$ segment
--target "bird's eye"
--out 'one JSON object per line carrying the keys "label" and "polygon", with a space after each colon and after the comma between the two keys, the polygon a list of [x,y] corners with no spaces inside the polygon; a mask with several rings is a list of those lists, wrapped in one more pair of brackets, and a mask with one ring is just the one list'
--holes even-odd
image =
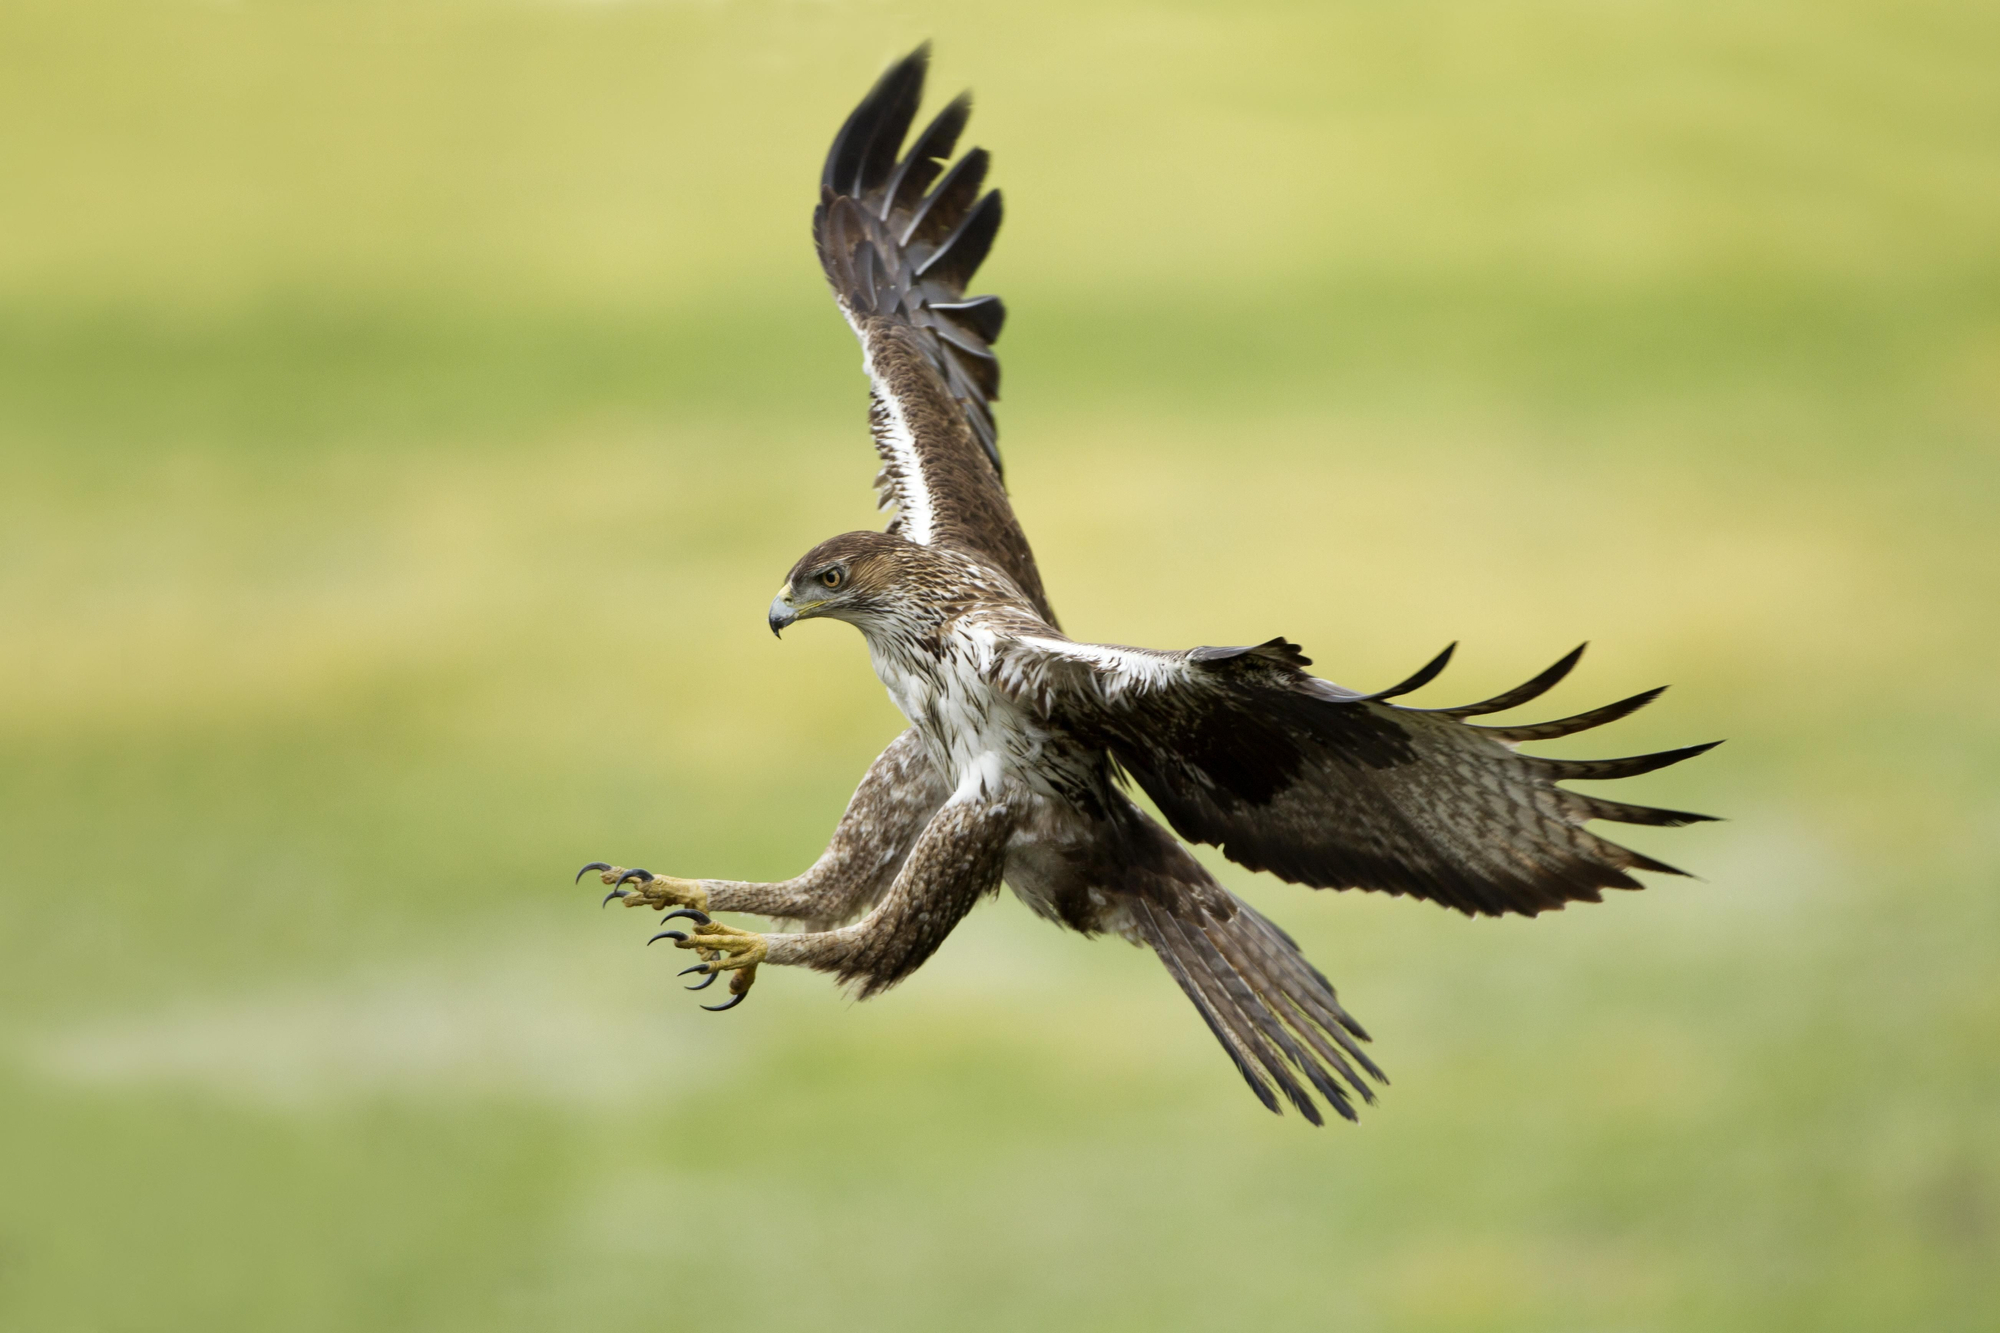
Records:
{"label": "bird's eye", "polygon": [[844,572],[836,567],[822,571],[817,577],[818,581],[828,589],[838,589],[844,581]]}

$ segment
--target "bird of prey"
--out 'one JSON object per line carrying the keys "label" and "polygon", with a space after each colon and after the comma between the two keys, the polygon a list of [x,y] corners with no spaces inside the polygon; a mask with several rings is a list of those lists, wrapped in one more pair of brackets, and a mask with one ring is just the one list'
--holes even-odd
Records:
{"label": "bird of prey", "polygon": [[[1368,1037],[1287,934],[1226,889],[1126,792],[1136,783],[1180,836],[1295,884],[1419,897],[1471,915],[1532,914],[1639,885],[1632,871],[1683,873],[1586,829],[1594,819],[1676,827],[1708,816],[1610,801],[1557,784],[1644,774],[1707,750],[1707,745],[1597,761],[1523,755],[1519,744],[1567,736],[1626,716],[1658,695],[1655,689],[1578,715],[1531,725],[1476,725],[1469,720],[1532,701],[1576,665],[1581,647],[1520,687],[1459,708],[1417,709],[1391,703],[1437,677],[1451,648],[1393,688],[1361,693],[1311,675],[1301,649],[1288,641],[1167,651],[1075,641],[1062,633],[1004,484],[994,418],[1003,302],[964,294],[1002,222],[1001,194],[982,191],[989,155],[977,148],[951,160],[971,106],[965,94],[948,103],[904,149],[926,81],[927,46],[893,65],[845,120],[825,160],[812,230],[836,302],[863,347],[885,531],[855,531],[818,543],[792,566],[767,614],[774,634],[806,618],[843,620],[862,632],[877,673],[910,725],[869,768],[819,860],[785,883],[684,879],[593,861],[612,895],[689,923],[653,936],[697,953],[698,990],[729,974],[727,1009],[742,1001],[762,966],[797,965],[831,973],[863,998],[885,991],[924,963],[978,900],[1006,885],[1040,917],[1086,934],[1114,933],[1157,954],[1263,1105],[1323,1122],[1317,1097],[1349,1120],[1383,1075],[1360,1047]],[[803,931],[755,934],[710,919],[719,910],[803,925]]]}

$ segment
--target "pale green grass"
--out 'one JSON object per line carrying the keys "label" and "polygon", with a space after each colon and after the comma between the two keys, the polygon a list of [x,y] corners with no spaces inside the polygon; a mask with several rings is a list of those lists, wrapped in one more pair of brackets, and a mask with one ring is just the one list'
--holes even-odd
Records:
{"label": "pale green grass", "polygon": [[[1999,1321],[2000,707],[1994,703],[2000,462],[2000,97],[1990,76],[2000,15],[1980,4],[973,6],[492,2],[448,4],[41,3],[0,23],[0,1005],[0,1325],[38,1330],[854,1329],[1985,1330]],[[1257,1108],[1156,962],[988,905],[902,990],[855,1007],[815,976],[775,974],[725,1019],[696,1012],[629,913],[597,913],[567,872],[598,855],[694,873],[782,877],[813,856],[863,765],[899,725],[851,632],[823,624],[772,642],[761,609],[783,569],[813,540],[873,521],[856,354],[824,297],[804,232],[814,170],[831,126],[882,61],[934,35],[945,89],[972,81],[1011,214],[988,276],[1011,303],[1003,429],[1015,497],[1073,634],[1166,646],[1293,636],[1343,683],[1386,684],[1456,637],[1460,663],[1423,699],[1451,703],[1516,682],[1583,637],[1595,646],[1555,709],[1674,681],[1664,701],[1576,753],[1732,738],[1716,755],[1635,785],[1732,822],[1633,838],[1703,876],[1532,922],[1470,922],[1429,908],[1224,875],[1298,936],[1370,1028],[1395,1084],[1360,1126],[1316,1130]]]}

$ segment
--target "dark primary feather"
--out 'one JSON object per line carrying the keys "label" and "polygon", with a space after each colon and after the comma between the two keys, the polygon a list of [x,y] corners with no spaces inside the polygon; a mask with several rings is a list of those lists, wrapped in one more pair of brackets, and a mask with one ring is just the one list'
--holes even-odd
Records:
{"label": "dark primary feather", "polygon": [[[1458,720],[1473,709],[1418,710],[1382,702],[1437,674],[1442,657],[1390,692],[1364,696],[1304,674],[1293,655],[1260,649],[1200,649],[1159,656],[1183,661],[1187,669],[1107,687],[1105,670],[1082,657],[1047,659],[1031,670],[1054,713],[1078,734],[1108,749],[1186,839],[1218,845],[1235,862],[1313,887],[1366,889],[1423,897],[1471,914],[1538,913],[1576,900],[1597,901],[1603,888],[1640,888],[1631,870],[1684,873],[1584,829],[1590,819],[1672,826],[1709,817],[1606,800],[1558,787],[1560,780],[1628,777],[1692,758],[1710,744],[1610,760],[1551,759],[1517,754],[1506,740],[1569,733],[1623,716],[1658,695],[1656,690],[1545,728],[1483,728]],[[1498,697],[1511,702],[1536,695],[1576,661],[1574,653],[1534,681]]]}
{"label": "dark primary feather", "polygon": [[924,45],[890,68],[851,113],[828,152],[813,226],[818,252],[834,292],[867,348],[876,379],[878,446],[890,424],[882,396],[889,392],[915,432],[922,477],[903,476],[904,464],[883,448],[888,495],[907,511],[908,487],[921,484],[937,501],[948,530],[935,540],[954,542],[995,560],[1022,588],[1039,612],[1053,620],[1031,552],[1006,499],[992,405],[1000,395],[1000,367],[992,348],[1004,325],[1006,308],[996,295],[967,296],[964,289],[991,249],[1002,219],[1001,194],[982,190],[990,159],[974,147],[947,167],[970,112],[969,95],[956,97],[918,134],[906,153],[902,148],[921,101],[929,52]]}
{"label": "dark primary feather", "polygon": [[1445,669],[1454,654],[1457,645],[1453,642],[1411,676],[1393,686],[1370,695],[1362,696],[1361,701],[1381,701],[1412,693],[1429,683]]}
{"label": "dark primary feather", "polygon": [[929,49],[927,43],[887,71],[842,124],[823,166],[822,188],[857,196],[881,182],[892,165],[920,101]]}
{"label": "dark primary feather", "polygon": [[[1665,691],[1664,685],[1574,716],[1543,723],[1512,726],[1496,726],[1478,725],[1479,730],[1495,739],[1509,743],[1559,738],[1596,727],[1624,717],[1649,703]],[[1462,717],[1469,715],[1462,709],[1440,710],[1449,716]],[[1480,707],[1480,712],[1497,711]]]}
{"label": "dark primary feather", "polygon": [[[1521,685],[1478,703],[1433,711],[1440,715],[1459,719],[1504,711],[1538,698],[1567,676],[1583,655],[1588,644],[1580,644],[1549,667]],[[1424,684],[1437,673],[1433,672],[1423,678]],[[1405,692],[1403,687],[1398,687],[1393,693]],[[1374,697],[1390,697],[1389,693]]]}

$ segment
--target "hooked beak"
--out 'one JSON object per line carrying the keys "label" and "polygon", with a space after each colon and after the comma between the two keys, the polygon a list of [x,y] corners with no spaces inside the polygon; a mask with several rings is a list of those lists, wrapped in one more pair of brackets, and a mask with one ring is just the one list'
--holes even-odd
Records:
{"label": "hooked beak", "polygon": [[781,631],[796,622],[798,615],[789,602],[787,593],[781,592],[772,601],[768,616],[768,623],[775,637],[781,637]]}

